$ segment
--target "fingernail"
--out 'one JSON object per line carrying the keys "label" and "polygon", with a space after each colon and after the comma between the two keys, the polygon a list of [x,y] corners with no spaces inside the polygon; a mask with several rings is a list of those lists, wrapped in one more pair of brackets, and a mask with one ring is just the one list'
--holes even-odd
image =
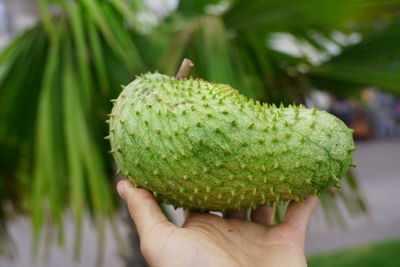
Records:
{"label": "fingernail", "polygon": [[123,181],[119,181],[121,182],[118,182],[117,187],[117,191],[121,198],[125,197],[124,196],[123,193],[124,195],[125,187],[125,183]]}

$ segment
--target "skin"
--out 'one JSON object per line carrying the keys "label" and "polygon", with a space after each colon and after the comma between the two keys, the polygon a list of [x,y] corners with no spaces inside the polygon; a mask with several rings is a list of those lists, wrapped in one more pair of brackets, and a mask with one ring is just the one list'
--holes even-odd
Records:
{"label": "skin", "polygon": [[295,266],[307,266],[304,251],[304,244],[306,231],[310,216],[315,207],[317,201],[316,197],[306,197],[305,202],[291,202],[288,207],[282,223],[274,225],[270,225],[272,209],[266,206],[258,207],[252,215],[252,222],[246,221],[244,212],[234,211],[229,213],[223,218],[210,214],[203,214],[195,212],[185,212],[186,221],[182,227],[178,227],[167,220],[151,193],[146,190],[134,188],[128,180],[118,182],[117,190],[128,206],[129,212],[137,227],[140,236],[142,253],[149,264],[156,267],[185,266],[207,267],[244,266],[284,266],[288,267]]}

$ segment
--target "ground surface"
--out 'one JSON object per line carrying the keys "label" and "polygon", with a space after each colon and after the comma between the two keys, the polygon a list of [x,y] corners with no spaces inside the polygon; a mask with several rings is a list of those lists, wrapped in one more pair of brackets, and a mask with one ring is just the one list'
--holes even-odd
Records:
{"label": "ground surface", "polygon": [[[378,241],[400,237],[400,210],[399,206],[400,184],[400,140],[380,141],[357,143],[358,149],[355,155],[355,161],[359,166],[355,169],[362,190],[370,209],[369,217],[361,217],[350,220],[346,230],[328,228],[325,223],[320,211],[316,213],[310,226],[306,249],[308,255],[378,242]],[[69,217],[66,221],[68,246],[62,250],[54,246],[46,262],[37,262],[36,265],[31,264],[31,245],[30,222],[24,219],[16,220],[10,227],[11,233],[15,241],[17,254],[14,261],[0,257],[0,267],[12,267],[47,266],[51,267],[94,266],[96,258],[96,232],[92,230],[88,221],[86,222],[82,249],[82,261],[78,264],[74,264],[71,258],[73,228],[72,221]],[[116,243],[111,237],[111,231],[108,227],[107,236],[107,242],[104,255],[104,266],[123,266],[118,253]],[[329,265],[318,265],[322,262],[317,259],[310,266],[331,266]],[[121,229],[125,229],[125,225],[121,225]],[[354,264],[350,266],[362,266]],[[384,266],[388,266],[382,262]]]}

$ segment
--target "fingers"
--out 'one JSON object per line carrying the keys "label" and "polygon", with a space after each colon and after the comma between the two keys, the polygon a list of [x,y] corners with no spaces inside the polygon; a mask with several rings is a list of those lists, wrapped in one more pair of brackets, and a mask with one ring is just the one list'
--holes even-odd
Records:
{"label": "fingers", "polygon": [[273,219],[275,211],[275,204],[273,207],[265,206],[261,206],[252,212],[251,217],[252,221],[263,225],[268,226],[273,224]]}
{"label": "fingers", "polygon": [[285,215],[283,221],[289,223],[294,226],[298,228],[301,232],[305,232],[309,221],[309,219],[317,203],[317,198],[315,197],[310,196],[305,198],[304,202],[296,202],[292,201],[289,205],[288,207]]}
{"label": "fingers", "polygon": [[232,210],[234,211],[229,211],[225,213],[224,217],[226,218],[233,219],[244,219],[246,216],[246,211]]}
{"label": "fingers", "polygon": [[171,227],[172,225],[167,219],[161,210],[159,206],[155,200],[152,194],[146,190],[142,189],[134,188],[132,184],[128,180],[124,180],[117,183],[117,190],[120,195],[124,200],[128,206],[129,212],[137,227],[140,238],[147,234],[154,226],[158,224],[167,227]]}
{"label": "fingers", "polygon": [[185,221],[192,215],[193,211],[190,211],[186,209],[184,209],[183,214]]}

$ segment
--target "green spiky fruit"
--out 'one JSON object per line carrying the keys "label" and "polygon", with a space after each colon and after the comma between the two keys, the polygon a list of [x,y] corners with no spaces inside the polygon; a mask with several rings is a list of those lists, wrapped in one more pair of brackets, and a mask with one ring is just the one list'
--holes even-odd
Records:
{"label": "green spiky fruit", "polygon": [[352,153],[355,148],[352,137],[352,132],[342,121],[326,112],[297,106],[279,107],[271,106],[247,99],[230,86],[191,78],[180,80],[156,73],[140,76],[124,89],[115,102],[110,118],[110,141],[113,155],[120,172],[131,179],[135,185],[150,190],[161,201],[190,209],[211,210],[241,209],[271,203],[275,201],[302,200],[305,196],[318,194],[322,190],[338,184],[339,180],[352,164]]}

